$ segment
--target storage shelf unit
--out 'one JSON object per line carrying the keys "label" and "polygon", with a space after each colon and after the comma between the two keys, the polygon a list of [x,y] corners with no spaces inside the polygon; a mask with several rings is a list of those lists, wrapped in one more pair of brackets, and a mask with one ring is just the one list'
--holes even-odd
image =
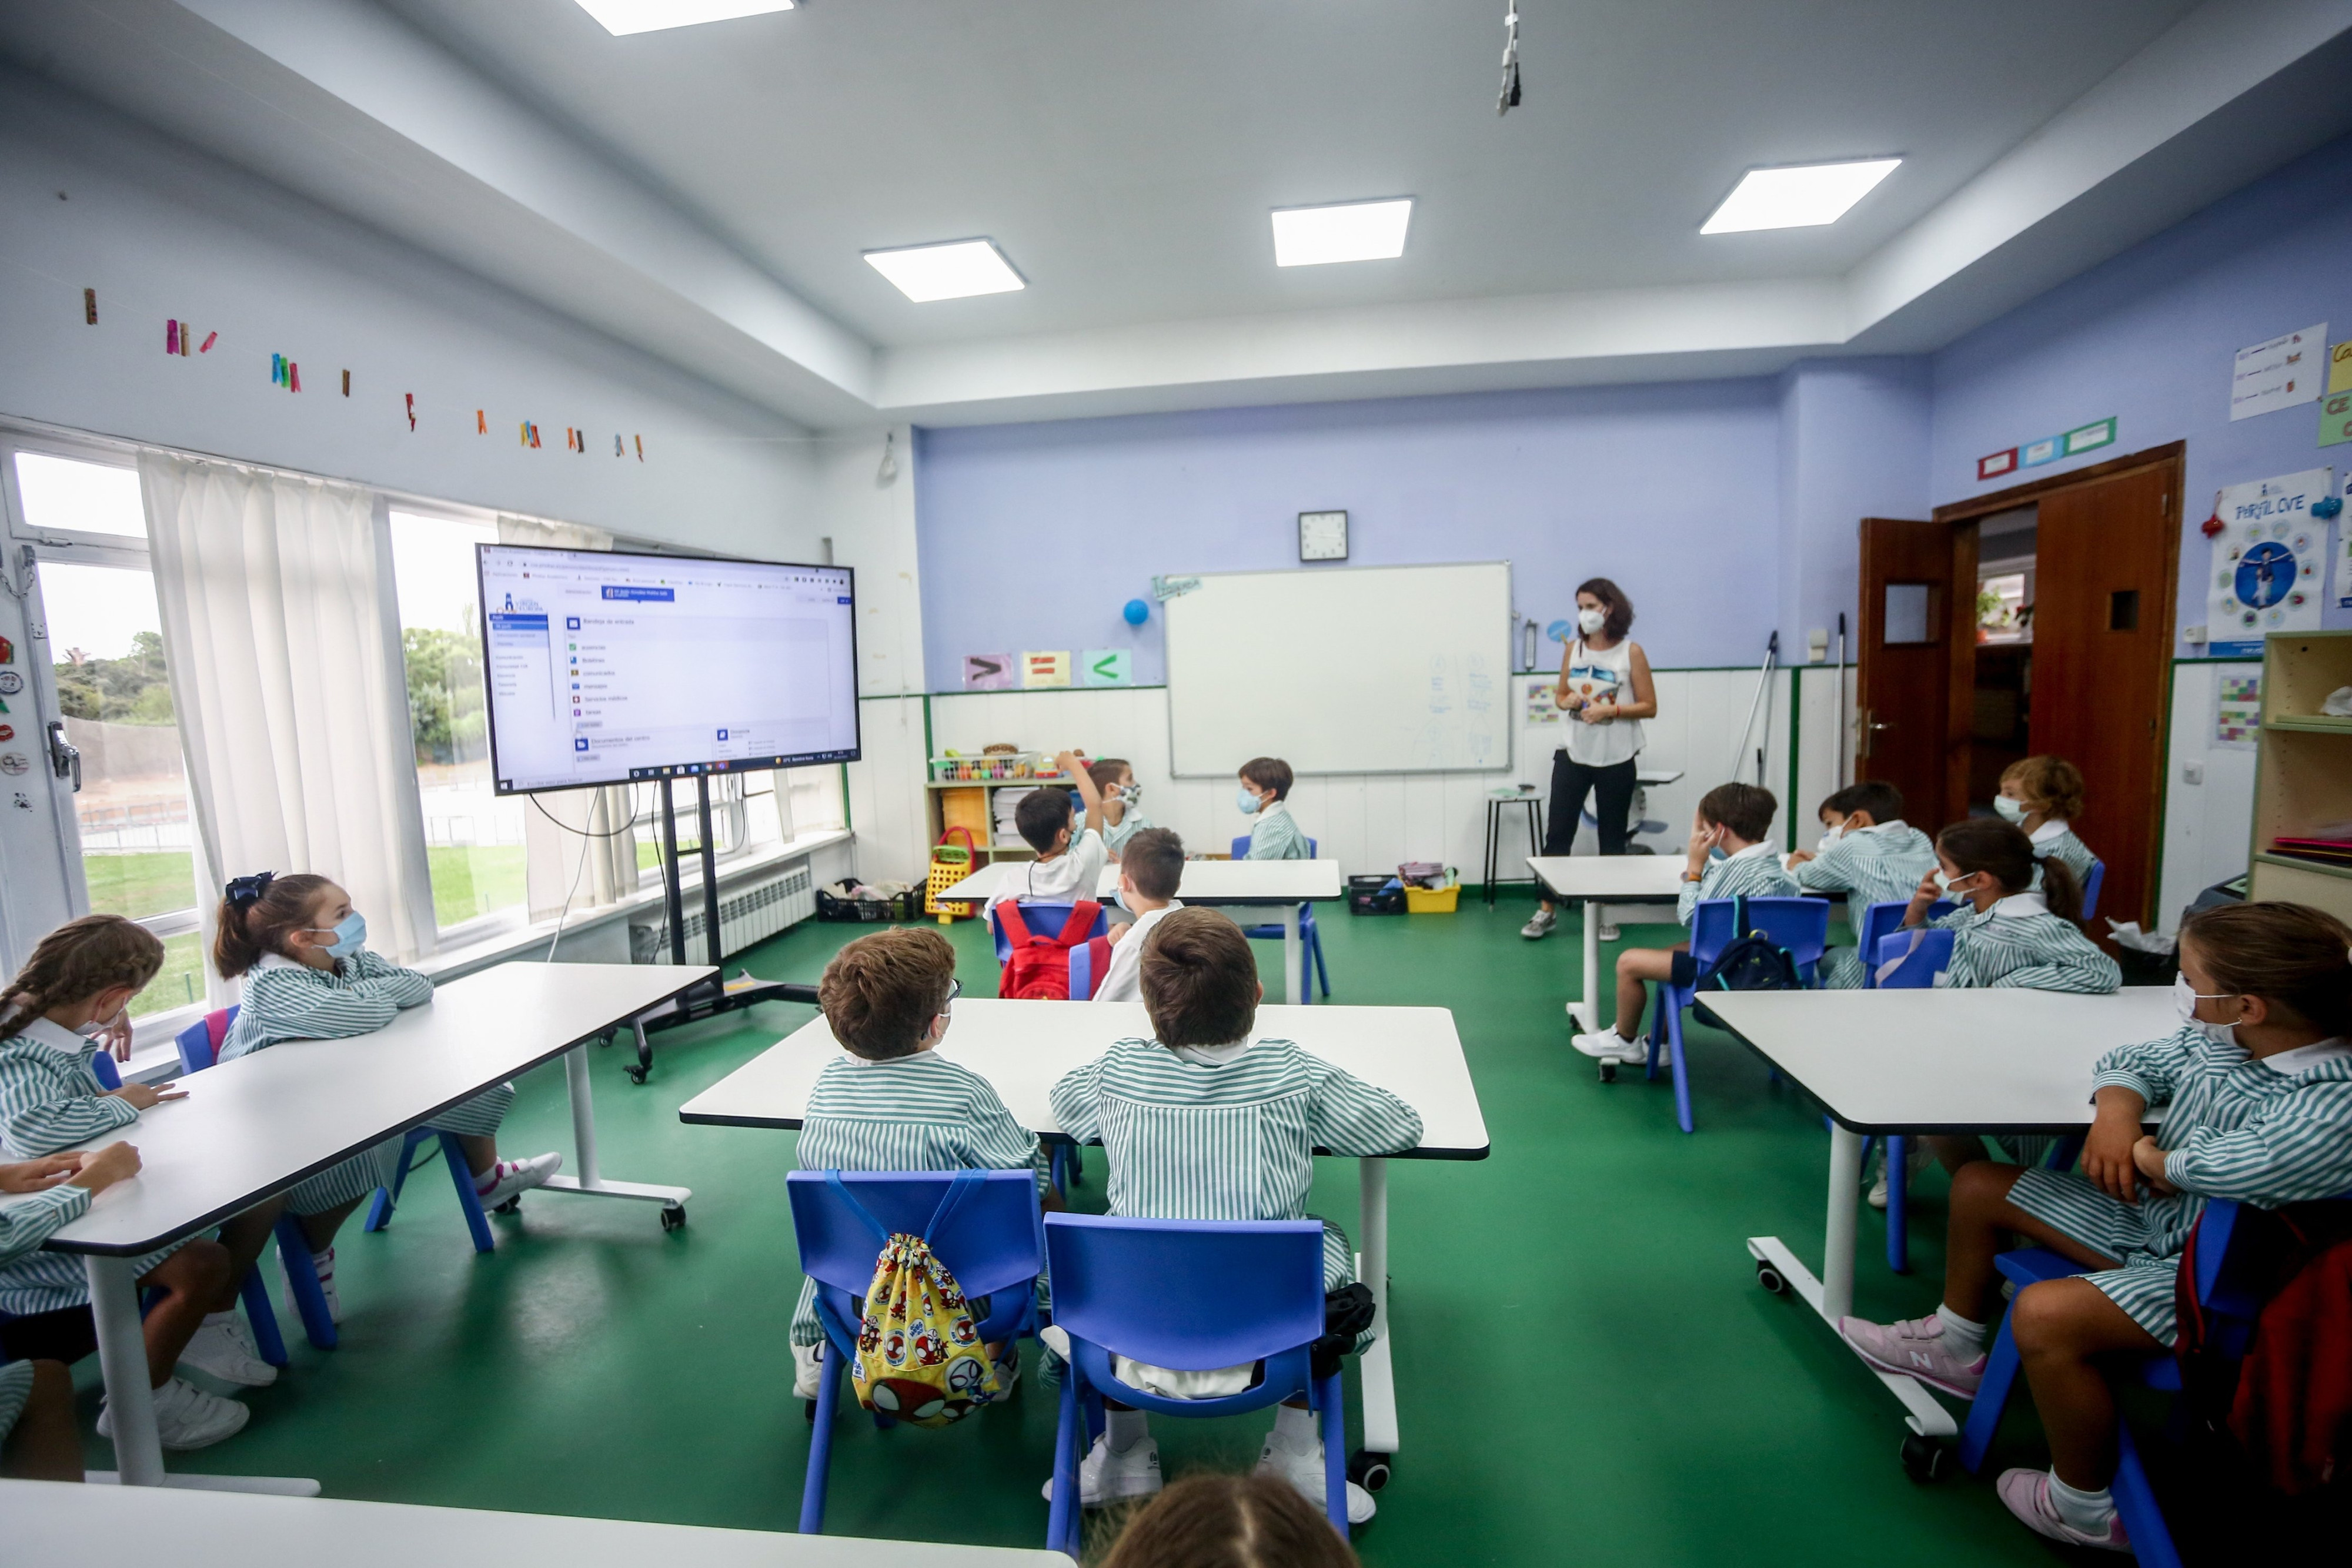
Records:
{"label": "storage shelf unit", "polygon": [[2266,637],[2256,785],[2250,851],[2250,899],[2305,903],[2352,923],[2352,864],[2333,863],[2276,852],[2280,838],[2333,836],[2352,823],[2352,720],[2325,715],[2319,710],[2329,692],[2352,685],[2352,631],[2275,634]]}

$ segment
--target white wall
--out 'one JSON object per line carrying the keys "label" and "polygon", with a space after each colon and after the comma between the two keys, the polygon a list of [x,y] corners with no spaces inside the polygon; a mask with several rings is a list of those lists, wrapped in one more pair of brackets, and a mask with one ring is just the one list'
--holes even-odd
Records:
{"label": "white wall", "polygon": [[[2261,664],[2184,661],[2174,664],[2164,813],[2161,873],[2156,915],[2161,930],[2177,930],[2181,911],[2201,890],[2245,872],[2248,867],[2257,753],[2214,744],[2215,691],[2221,674],[2258,674]],[[2191,769],[2201,773],[2201,783],[2188,782]]]}

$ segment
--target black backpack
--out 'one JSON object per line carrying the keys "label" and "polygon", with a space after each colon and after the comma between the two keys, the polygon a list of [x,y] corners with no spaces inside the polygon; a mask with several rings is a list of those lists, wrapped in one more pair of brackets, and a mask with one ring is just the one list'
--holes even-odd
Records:
{"label": "black backpack", "polygon": [[[1748,930],[1745,895],[1735,895],[1733,915],[1735,936],[1698,981],[1696,990],[1748,991],[1803,988],[1800,968],[1789,950],[1775,944],[1766,933]],[[1696,1019],[1709,1028],[1725,1028],[1704,1004],[1695,1001],[1693,1011]]]}

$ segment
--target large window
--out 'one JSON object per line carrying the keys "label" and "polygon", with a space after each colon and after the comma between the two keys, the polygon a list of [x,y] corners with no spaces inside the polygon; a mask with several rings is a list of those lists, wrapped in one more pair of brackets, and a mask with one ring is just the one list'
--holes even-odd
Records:
{"label": "large window", "polygon": [[522,918],[527,894],[523,799],[496,795],[489,766],[474,545],[497,541],[489,525],[394,510],[391,528],[412,728],[436,924],[443,935],[478,921],[492,925]]}

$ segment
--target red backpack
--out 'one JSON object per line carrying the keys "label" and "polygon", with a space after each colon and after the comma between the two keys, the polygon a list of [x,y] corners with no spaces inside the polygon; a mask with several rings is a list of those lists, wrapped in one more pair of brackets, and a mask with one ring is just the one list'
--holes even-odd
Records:
{"label": "red backpack", "polygon": [[999,998],[1023,999],[1087,999],[1107,972],[1111,948],[1106,937],[1084,936],[1093,928],[1102,910],[1097,902],[1083,900],[1074,903],[1058,936],[1033,935],[1020,913],[1022,905],[1011,900],[999,904],[994,911],[1011,948],[1000,979]]}

